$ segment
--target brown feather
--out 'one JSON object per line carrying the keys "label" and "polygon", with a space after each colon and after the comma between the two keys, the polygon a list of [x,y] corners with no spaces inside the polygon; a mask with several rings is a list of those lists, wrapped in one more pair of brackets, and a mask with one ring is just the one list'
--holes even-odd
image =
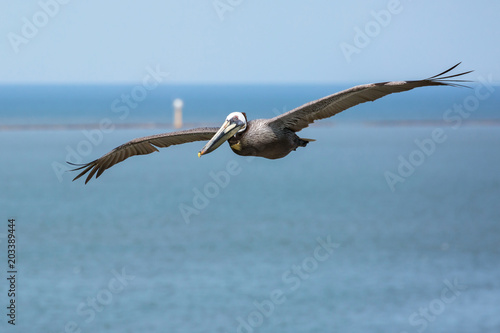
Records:
{"label": "brown feather", "polygon": [[470,73],[471,71],[461,73],[447,76],[443,76],[457,67],[460,63],[439,74],[423,80],[409,81],[398,81],[369,84],[357,86],[334,94],[303,105],[299,107],[269,120],[269,125],[275,128],[287,128],[295,132],[298,132],[316,120],[327,118],[332,116],[356,105],[367,102],[376,100],[387,95],[410,90],[418,87],[431,86],[462,86],[457,82],[470,82],[463,80],[454,80],[453,78]]}
{"label": "brown feather", "polygon": [[212,127],[208,128],[198,128],[176,132],[166,133],[139,138],[130,141],[114,149],[100,158],[91,162],[81,165],[74,164],[69,162],[68,163],[78,167],[70,171],[83,170],[72,180],[74,181],[88,173],[85,183],[91,180],[95,174],[97,179],[105,170],[122,161],[132,156],[149,154],[158,151],[157,147],[164,148],[169,146],[198,141],[203,141],[208,140],[217,132],[218,128]]}

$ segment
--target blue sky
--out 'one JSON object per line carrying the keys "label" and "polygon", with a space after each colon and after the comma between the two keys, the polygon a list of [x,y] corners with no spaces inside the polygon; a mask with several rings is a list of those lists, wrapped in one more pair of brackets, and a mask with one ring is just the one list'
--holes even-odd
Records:
{"label": "blue sky", "polygon": [[341,82],[364,83],[377,81],[420,78],[432,75],[460,61],[464,70],[475,69],[477,75],[493,75],[495,82],[500,78],[499,1],[433,1],[429,0],[345,1],[318,0],[312,1],[214,0],[154,1],[34,0],[12,1],[1,0],[0,27],[2,58],[0,65],[0,83],[125,83],[138,82],[144,77],[147,67],[157,67],[168,74],[168,83],[336,83]]}

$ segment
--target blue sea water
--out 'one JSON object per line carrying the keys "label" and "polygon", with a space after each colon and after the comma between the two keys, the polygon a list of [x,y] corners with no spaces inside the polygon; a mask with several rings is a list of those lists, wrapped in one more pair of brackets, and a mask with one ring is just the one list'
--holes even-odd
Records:
{"label": "blue sea water", "polygon": [[[464,100],[471,92],[462,88],[437,95],[425,88],[429,96],[424,100],[407,93],[345,112],[324,126],[307,127],[300,135],[318,140],[280,160],[250,159],[234,155],[226,144],[200,160],[196,155],[203,142],[172,147],[151,155],[128,159],[85,186],[81,180],[73,182],[74,173],[58,171],[72,149],[76,152],[81,141],[88,140],[83,130],[0,130],[0,219],[0,275],[0,330],[26,332],[402,332],[497,332],[500,328],[500,267],[497,262],[500,254],[500,147],[500,126],[464,123],[456,128],[444,123],[409,126],[380,126],[363,123],[362,114],[372,120],[441,119],[444,110]],[[178,92],[159,98],[155,91],[123,121],[109,108],[114,98],[130,88],[111,87],[106,92],[89,86],[78,92],[52,87],[40,87],[16,102],[15,93],[2,97],[2,122],[9,124],[98,123],[104,116],[116,122],[169,122],[172,114],[168,108],[173,98],[183,96],[188,123],[220,123],[229,111],[246,111],[251,118],[268,116],[337,90],[290,87],[177,87]],[[17,260],[16,327],[7,324],[7,218],[16,218]],[[133,138],[158,133],[161,129],[115,129],[102,135],[102,139],[79,157],[88,161]],[[482,103],[471,117],[478,119],[498,119],[498,95]],[[387,182],[387,172],[401,176],[400,182]],[[439,142],[429,143],[435,130],[442,131]],[[40,104],[43,88],[49,94],[44,104]],[[400,164],[411,160],[415,163],[405,170]],[[412,102],[405,107],[403,96]]]}

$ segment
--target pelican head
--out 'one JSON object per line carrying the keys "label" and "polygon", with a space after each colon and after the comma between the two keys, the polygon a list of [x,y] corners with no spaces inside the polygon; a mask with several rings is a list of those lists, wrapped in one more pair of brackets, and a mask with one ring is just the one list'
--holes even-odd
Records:
{"label": "pelican head", "polygon": [[232,112],[227,116],[225,121],[221,127],[217,132],[210,140],[202,149],[198,154],[198,158],[213,151],[216,149],[226,141],[237,133],[245,131],[247,127],[247,122],[245,113],[239,112]]}

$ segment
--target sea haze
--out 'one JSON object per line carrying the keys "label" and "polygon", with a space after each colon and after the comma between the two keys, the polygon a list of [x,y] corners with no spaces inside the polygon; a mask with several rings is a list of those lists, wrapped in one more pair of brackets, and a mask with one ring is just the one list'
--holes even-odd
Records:
{"label": "sea haze", "polygon": [[[157,88],[123,119],[110,108],[115,99],[130,92],[133,86],[105,87],[51,87],[6,87],[1,93],[2,128],[0,132],[0,213],[0,256],[6,258],[7,218],[16,218],[18,270],[17,329],[24,332],[63,332],[72,328],[87,332],[343,332],[498,332],[500,328],[500,268],[498,264],[500,237],[500,147],[500,127],[493,122],[473,122],[454,127],[441,122],[443,113],[475,92],[469,89],[425,88],[368,103],[325,121],[329,126],[311,126],[299,134],[318,140],[280,160],[252,159],[236,156],[226,144],[200,159],[196,156],[204,141],[174,147],[150,155],[130,158],[85,185],[82,179],[72,182],[75,173],[64,170],[67,157],[90,161],[131,139],[164,131],[157,128],[113,128],[83,150],[89,129],[14,129],[13,125],[97,124],[106,117],[114,123],[160,123],[170,127],[172,99],[182,97],[187,124],[220,124],[230,111],[245,111],[250,118],[269,117],[349,86],[213,86],[167,86]],[[497,94],[481,102],[469,119],[497,120],[499,100]],[[7,332],[7,283],[0,283],[0,331]],[[432,120],[406,126],[406,120]]]}

